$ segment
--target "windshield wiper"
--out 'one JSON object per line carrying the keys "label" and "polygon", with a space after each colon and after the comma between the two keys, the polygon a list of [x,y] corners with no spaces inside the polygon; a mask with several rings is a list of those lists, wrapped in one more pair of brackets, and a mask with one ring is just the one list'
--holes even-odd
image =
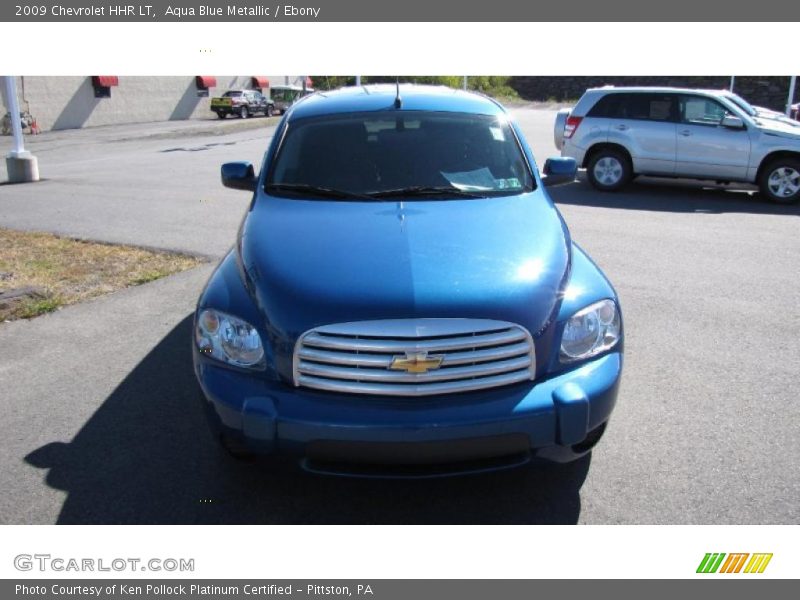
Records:
{"label": "windshield wiper", "polygon": [[327,198],[342,199],[351,199],[366,200],[371,199],[371,196],[345,190],[341,190],[307,184],[297,183],[270,183],[265,186],[267,191],[284,191],[300,193],[301,194],[306,193],[315,196]]}
{"label": "windshield wiper", "polygon": [[[373,198],[406,197],[440,195],[446,195],[459,197],[480,198],[487,196],[477,191],[470,191],[464,190],[451,186],[412,186],[408,187],[387,190],[383,190],[372,192],[368,192],[367,195]],[[491,192],[496,190],[485,190]]]}

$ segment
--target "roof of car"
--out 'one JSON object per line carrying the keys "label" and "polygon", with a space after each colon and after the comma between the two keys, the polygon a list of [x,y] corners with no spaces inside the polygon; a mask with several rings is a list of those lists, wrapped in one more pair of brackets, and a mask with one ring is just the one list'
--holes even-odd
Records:
{"label": "roof of car", "polygon": [[[288,118],[293,119],[341,113],[396,110],[394,104],[398,87],[394,84],[380,84],[376,85],[346,87],[331,91],[318,91],[306,97],[294,105]],[[490,115],[504,114],[504,109],[495,101],[481,94],[454,89],[443,86],[432,86],[409,84],[400,84],[401,110],[421,110],[470,113]]]}
{"label": "roof of car", "polygon": [[667,87],[655,86],[638,86],[628,87],[604,86],[602,87],[592,88],[586,91],[601,92],[610,92],[657,93],[698,93],[710,95],[724,95],[731,93],[727,90],[720,89],[718,90],[693,88]]}

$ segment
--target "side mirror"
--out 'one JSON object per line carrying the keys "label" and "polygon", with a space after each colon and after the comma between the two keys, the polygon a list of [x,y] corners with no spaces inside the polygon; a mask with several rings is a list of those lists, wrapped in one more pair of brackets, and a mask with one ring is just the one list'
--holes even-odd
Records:
{"label": "side mirror", "polygon": [[253,166],[250,162],[244,161],[224,163],[221,168],[221,179],[224,186],[235,189],[250,191],[255,191],[257,181]]}
{"label": "side mirror", "polygon": [[542,172],[542,183],[547,187],[551,187],[568,183],[575,181],[577,170],[577,164],[575,159],[566,157],[558,157],[556,158],[548,158],[545,162]]}
{"label": "side mirror", "polygon": [[721,125],[724,127],[731,129],[744,129],[745,125],[742,119],[736,116],[732,115],[725,115],[722,120]]}

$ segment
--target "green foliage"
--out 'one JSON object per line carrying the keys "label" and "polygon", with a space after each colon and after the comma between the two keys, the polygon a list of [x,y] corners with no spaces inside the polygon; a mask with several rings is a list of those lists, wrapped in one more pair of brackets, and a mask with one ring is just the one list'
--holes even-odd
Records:
{"label": "green foliage", "polygon": [[[493,97],[508,99],[518,99],[519,95],[510,85],[511,76],[469,76],[467,82],[468,89],[481,92]],[[410,83],[434,85],[442,85],[460,90],[463,86],[463,76],[400,76],[361,76],[362,84],[379,83],[394,83],[398,80],[402,83]],[[316,90],[328,90],[346,86],[355,86],[355,76],[322,76],[316,75],[312,77]]]}
{"label": "green foliage", "polygon": [[336,89],[342,87],[355,85],[355,76],[324,76],[316,75],[311,77],[313,81],[315,90],[322,90],[320,91]]}
{"label": "green foliage", "polygon": [[164,277],[170,274],[168,270],[149,270],[151,271],[146,271],[136,277],[131,281],[131,285],[140,285],[154,281]]}
{"label": "green foliage", "polygon": [[63,305],[63,301],[57,297],[30,300],[22,304],[16,314],[6,315],[2,315],[5,317],[15,317],[26,319],[35,317],[47,313],[55,311]]}

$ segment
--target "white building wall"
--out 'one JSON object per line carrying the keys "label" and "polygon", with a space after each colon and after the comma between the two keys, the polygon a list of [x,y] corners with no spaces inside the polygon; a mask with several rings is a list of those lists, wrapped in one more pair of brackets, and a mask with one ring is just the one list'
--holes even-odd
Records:
{"label": "white building wall", "polygon": [[[21,110],[29,110],[42,131],[128,123],[149,122],[175,120],[217,118],[210,110],[210,98],[230,88],[249,87],[251,76],[216,76],[217,87],[210,89],[208,97],[198,97],[195,76],[119,76],[119,86],[111,88],[111,98],[95,98],[91,76],[17,76],[17,91]],[[267,76],[271,85],[302,84],[303,76]],[[3,98],[0,116],[7,112],[5,99]]]}

